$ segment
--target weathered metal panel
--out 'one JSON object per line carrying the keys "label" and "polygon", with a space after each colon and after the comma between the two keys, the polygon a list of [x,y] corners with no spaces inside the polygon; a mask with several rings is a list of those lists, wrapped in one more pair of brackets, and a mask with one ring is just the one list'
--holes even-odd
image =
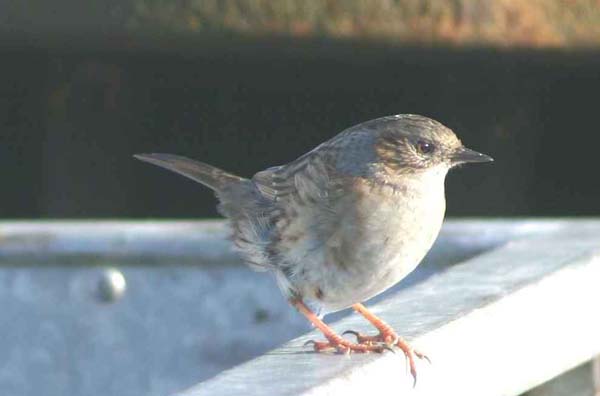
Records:
{"label": "weathered metal panel", "polygon": [[[285,303],[270,275],[253,272],[239,263],[226,238],[228,231],[222,222],[19,222],[0,224],[0,304],[2,311],[0,318],[0,395],[164,395],[183,389],[235,365],[261,355],[310,329],[305,320]],[[452,264],[502,245],[508,241],[559,232],[570,223],[558,221],[449,221],[435,247],[418,271],[386,295],[402,296],[407,306],[397,308],[403,312],[409,307],[418,318],[408,318],[397,327],[412,336],[416,324],[436,317],[436,307],[398,291],[416,284],[428,285]],[[458,279],[455,285],[466,297],[473,292]],[[293,358],[302,363],[306,357],[302,348],[295,348]],[[498,286],[481,285],[480,292],[495,293]],[[325,362],[341,362],[336,356],[335,360],[317,361],[315,369]],[[461,311],[456,308],[446,313],[457,317]],[[435,301],[442,304],[446,298],[442,293]],[[579,222],[584,228],[596,223]],[[383,309],[396,300],[386,300]]]}
{"label": "weathered metal panel", "polygon": [[[528,238],[519,238],[434,275],[408,289],[402,290],[372,308],[431,358],[434,364],[418,362],[419,382],[414,390],[401,353],[341,356],[309,353],[303,345],[306,340],[320,336],[315,332],[292,341],[282,347],[179,394],[180,396],[285,394],[290,395],[363,395],[371,392],[380,395],[412,394],[417,395],[518,395],[591,359],[600,353],[600,321],[597,314],[600,297],[600,223],[573,222],[557,228],[552,232]],[[370,331],[365,321],[351,315],[333,325],[339,332],[349,328],[361,331]]]}

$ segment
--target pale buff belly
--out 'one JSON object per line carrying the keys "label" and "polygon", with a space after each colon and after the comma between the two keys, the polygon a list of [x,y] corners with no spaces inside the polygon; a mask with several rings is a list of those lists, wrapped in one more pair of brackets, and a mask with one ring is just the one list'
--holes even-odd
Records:
{"label": "pale buff belly", "polygon": [[398,196],[392,201],[373,194],[362,200],[355,213],[345,213],[337,227],[324,245],[312,250],[303,264],[303,276],[297,279],[298,285],[306,299],[312,300],[321,306],[326,313],[346,308],[355,303],[364,301],[382,292],[397,283],[414,270],[431,247],[439,232],[444,217],[445,203],[443,192],[443,182],[441,191],[433,191],[423,199],[410,199],[406,196]]}

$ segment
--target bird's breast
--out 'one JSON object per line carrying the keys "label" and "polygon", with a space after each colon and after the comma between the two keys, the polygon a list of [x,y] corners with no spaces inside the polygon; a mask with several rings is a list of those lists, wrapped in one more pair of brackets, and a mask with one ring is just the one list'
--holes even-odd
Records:
{"label": "bird's breast", "polygon": [[400,281],[416,267],[431,247],[439,232],[443,220],[445,209],[444,184],[442,178],[434,183],[423,183],[418,180],[401,185],[373,185],[366,183],[357,184],[349,195],[340,204],[345,206],[339,221],[328,240],[324,261],[325,266],[334,267],[337,271],[330,271],[330,276],[322,287],[323,303],[331,309],[340,309],[375,296]]}
{"label": "bird's breast", "polygon": [[[359,219],[356,223],[362,242],[355,245],[356,251],[352,261],[357,263],[364,262],[370,263],[376,273],[378,268],[386,272],[393,270],[400,279],[414,268],[430,248],[439,232],[445,211],[445,201],[442,182],[435,186],[419,185],[410,185],[403,188],[394,187],[372,188],[365,193],[360,195],[356,206]],[[369,271],[368,266],[359,266],[364,271]]]}

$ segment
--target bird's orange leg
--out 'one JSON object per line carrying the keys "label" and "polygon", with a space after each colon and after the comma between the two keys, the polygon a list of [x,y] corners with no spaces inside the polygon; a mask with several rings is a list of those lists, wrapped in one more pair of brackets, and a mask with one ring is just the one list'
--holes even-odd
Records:
{"label": "bird's orange leg", "polygon": [[331,350],[345,353],[356,352],[364,353],[373,352],[381,353],[386,349],[391,349],[386,345],[360,343],[353,343],[343,338],[335,332],[314,313],[299,299],[294,299],[289,302],[312,323],[317,328],[321,331],[328,341],[310,341],[307,343],[313,343],[315,351],[327,351]]}
{"label": "bird's orange leg", "polygon": [[403,351],[409,363],[411,373],[416,384],[416,369],[414,356],[430,361],[426,355],[414,349],[385,322],[381,319],[369,311],[363,304],[358,303],[351,306],[354,310],[363,316],[374,326],[379,330],[379,334],[374,336],[363,335],[357,332],[351,330],[344,332],[344,334],[348,333],[353,334],[357,337],[357,342],[362,345],[375,345],[382,342],[390,346],[396,346]]}

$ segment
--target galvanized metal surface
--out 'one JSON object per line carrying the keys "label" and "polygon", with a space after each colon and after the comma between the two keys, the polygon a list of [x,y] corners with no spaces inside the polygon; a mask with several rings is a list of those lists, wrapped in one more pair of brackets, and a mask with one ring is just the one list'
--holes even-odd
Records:
{"label": "galvanized metal surface", "polygon": [[[330,356],[307,352],[303,342],[320,335],[314,333],[298,338],[267,354],[178,394],[182,396],[275,394],[280,395],[362,395],[375,392],[379,395],[413,394],[418,395],[518,395],[591,359],[600,353],[600,321],[597,314],[600,298],[600,222],[572,222],[544,235],[512,241],[503,246],[448,269],[408,289],[400,291],[374,307],[375,311],[432,357],[433,364],[419,363],[419,384],[412,389],[412,378],[405,373],[405,361],[401,354]],[[368,330],[364,320],[352,315],[335,324],[336,329]]]}
{"label": "galvanized metal surface", "polygon": [[[0,223],[0,307],[0,347],[4,357],[0,361],[0,395],[165,395],[187,387],[244,361],[260,355],[309,329],[304,319],[288,306],[268,275],[253,272],[240,264],[226,239],[227,231],[222,222],[98,222]],[[496,259],[488,264],[500,271],[496,283],[467,284],[471,264],[461,265],[463,277],[450,278],[450,283],[439,284],[439,273],[451,265],[512,241],[578,231],[584,242],[564,239],[575,256],[592,241],[590,232],[599,230],[597,222],[548,221],[449,221],[427,260],[411,277],[377,301],[391,297],[375,309],[409,336],[419,335],[424,326],[437,326],[468,313],[462,303],[492,299],[530,281],[538,272]],[[319,371],[324,364],[337,370],[370,361],[371,356],[348,359],[339,356],[325,357],[306,354],[296,341],[287,349],[264,356],[269,360],[281,352],[288,357],[271,361],[290,378],[298,364],[315,378],[302,378],[307,386],[328,373]],[[235,384],[244,388],[218,387],[222,377],[200,387],[200,394],[247,392],[265,394],[260,381],[275,372],[259,369],[252,380]],[[566,263],[558,257],[544,261],[550,274]],[[440,320],[440,310],[452,302],[452,309],[446,309]],[[416,284],[416,291],[402,290]],[[422,300],[423,289],[428,298]],[[229,374],[227,381],[238,374]]]}
{"label": "galvanized metal surface", "polygon": [[40,222],[36,221],[0,222],[0,259],[5,266],[28,262],[36,265],[72,263],[78,265],[99,262],[103,259],[114,259],[122,263],[148,265],[155,263],[163,264],[167,261],[180,263],[209,264],[238,261],[228,240],[229,231],[224,221],[178,221],[174,222],[158,221],[54,221]]}
{"label": "galvanized metal surface", "polygon": [[593,362],[589,362],[579,366],[565,373],[560,376],[541,385],[530,391],[526,392],[523,396],[596,396],[600,391],[600,387],[595,386],[594,378],[593,367],[600,358],[598,356]]}

